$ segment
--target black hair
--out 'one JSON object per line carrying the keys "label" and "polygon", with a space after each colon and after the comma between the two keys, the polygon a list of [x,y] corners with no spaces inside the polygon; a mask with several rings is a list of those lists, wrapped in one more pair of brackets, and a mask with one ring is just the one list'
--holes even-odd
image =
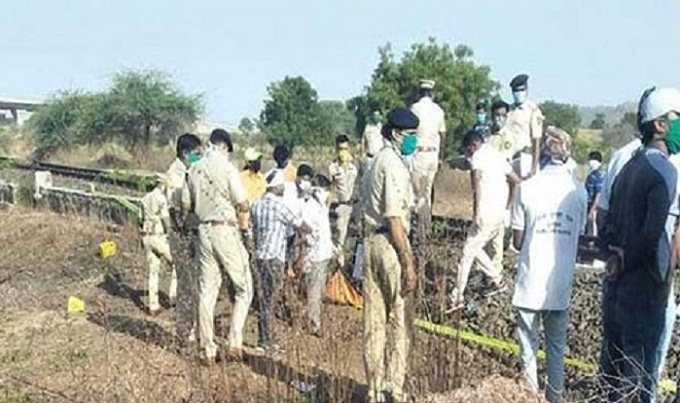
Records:
{"label": "black hair", "polygon": [[394,127],[391,122],[387,121],[382,127],[381,130],[381,134],[385,139],[389,140],[393,140],[393,137],[392,132],[394,129]]}
{"label": "black hair", "polygon": [[654,138],[656,134],[656,129],[654,125],[654,120],[638,124],[641,138],[643,144],[649,144]]}
{"label": "black hair", "polygon": [[595,160],[601,162],[602,162],[603,158],[602,153],[599,151],[591,151],[588,156],[588,160]]}
{"label": "black hair", "polygon": [[215,145],[226,144],[229,152],[233,152],[233,145],[230,134],[226,130],[218,128],[213,130],[210,136],[210,142]]}
{"label": "black hair", "polygon": [[190,133],[187,133],[180,135],[176,142],[176,157],[181,158],[186,154],[198,148],[202,143],[200,139],[195,135]]}
{"label": "black hair", "polygon": [[484,142],[484,138],[481,132],[476,130],[470,130],[465,133],[465,134],[462,140],[462,143],[463,147],[466,147],[475,141],[477,141]]}
{"label": "black hair", "polygon": [[326,189],[330,188],[330,187],[332,183],[327,176],[326,176],[322,174],[317,174],[314,176],[313,183],[314,185],[321,188]]}
{"label": "black hair", "polygon": [[476,110],[482,110],[486,111],[487,107],[487,105],[485,101],[481,101],[476,104]]}
{"label": "black hair", "polygon": [[297,172],[297,177],[306,176],[313,177],[314,175],[314,171],[312,167],[306,164],[302,164],[298,167]]}
{"label": "black hair", "polygon": [[273,157],[275,161],[284,160],[289,158],[290,157],[290,153],[287,146],[283,144],[282,144],[275,146],[273,153]]}
{"label": "black hair", "polygon": [[339,146],[340,144],[347,143],[350,141],[348,136],[344,134],[343,134],[336,136],[336,146]]}
{"label": "black hair", "polygon": [[424,88],[420,88],[419,93],[420,97],[428,96],[429,97],[433,97],[433,91],[432,89]]}
{"label": "black hair", "polygon": [[491,107],[491,111],[494,111],[503,108],[507,110],[505,111],[509,110],[510,106],[509,104],[502,100],[498,100],[494,102],[493,103]]}

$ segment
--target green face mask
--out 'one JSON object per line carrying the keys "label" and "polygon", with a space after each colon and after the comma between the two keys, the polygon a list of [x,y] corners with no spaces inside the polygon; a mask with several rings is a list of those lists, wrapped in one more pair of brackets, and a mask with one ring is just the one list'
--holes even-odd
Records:
{"label": "green face mask", "polygon": [[670,154],[676,154],[680,153],[680,116],[674,120],[669,121],[669,131],[665,137],[665,142],[667,146],[668,150]]}
{"label": "green face mask", "polygon": [[417,141],[418,139],[416,135],[410,134],[409,135],[405,135],[401,143],[400,147],[400,151],[403,156],[407,156],[411,155],[416,151],[417,145]]}
{"label": "green face mask", "polygon": [[192,166],[196,164],[202,158],[201,154],[200,154],[196,152],[192,152],[187,155],[186,159],[189,166]]}

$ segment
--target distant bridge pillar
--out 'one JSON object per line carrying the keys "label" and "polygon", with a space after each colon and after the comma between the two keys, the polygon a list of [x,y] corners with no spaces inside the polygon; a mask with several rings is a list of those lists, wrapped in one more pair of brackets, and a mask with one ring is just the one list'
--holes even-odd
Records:
{"label": "distant bridge pillar", "polygon": [[14,125],[18,125],[19,121],[18,114],[18,109],[15,108],[11,108],[10,111],[12,118],[13,123]]}

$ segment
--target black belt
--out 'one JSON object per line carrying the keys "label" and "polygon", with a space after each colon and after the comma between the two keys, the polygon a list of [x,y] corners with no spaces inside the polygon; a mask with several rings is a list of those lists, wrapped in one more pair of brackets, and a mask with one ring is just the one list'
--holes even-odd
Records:
{"label": "black belt", "polygon": [[354,201],[350,201],[352,200],[348,201],[338,201],[337,203],[340,205],[350,205],[354,204]]}
{"label": "black belt", "polygon": [[377,234],[388,234],[390,231],[388,227],[380,226],[382,227],[379,227],[375,228],[374,233]]}

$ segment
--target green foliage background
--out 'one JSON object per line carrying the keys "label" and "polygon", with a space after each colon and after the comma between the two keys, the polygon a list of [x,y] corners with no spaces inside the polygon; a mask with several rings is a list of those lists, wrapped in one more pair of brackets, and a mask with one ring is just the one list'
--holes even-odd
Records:
{"label": "green foliage background", "polygon": [[458,150],[459,141],[466,129],[475,123],[475,104],[481,100],[490,100],[498,92],[499,84],[491,78],[491,70],[489,66],[481,65],[474,61],[472,49],[462,44],[453,49],[447,44],[439,44],[431,37],[426,43],[415,44],[397,60],[390,44],[380,48],[378,65],[374,71],[371,83],[363,94],[350,100],[348,104],[357,117],[356,133],[361,134],[371,110],[379,109],[383,113],[392,108],[399,106],[409,106],[418,99],[419,80],[424,78],[436,81],[434,96],[435,100],[445,111],[449,135],[447,139],[447,150],[449,154]]}
{"label": "green foliage background", "polygon": [[67,148],[75,145],[100,144],[109,141],[115,141],[125,145],[129,149],[135,151],[147,151],[152,144],[164,144],[170,142],[187,127],[196,121],[203,108],[200,95],[187,95],[181,92],[165,73],[154,70],[145,71],[127,71],[115,74],[108,91],[96,93],[87,93],[79,91],[60,92],[33,114],[27,123],[33,131],[37,146],[36,155],[40,157],[62,148]]}

